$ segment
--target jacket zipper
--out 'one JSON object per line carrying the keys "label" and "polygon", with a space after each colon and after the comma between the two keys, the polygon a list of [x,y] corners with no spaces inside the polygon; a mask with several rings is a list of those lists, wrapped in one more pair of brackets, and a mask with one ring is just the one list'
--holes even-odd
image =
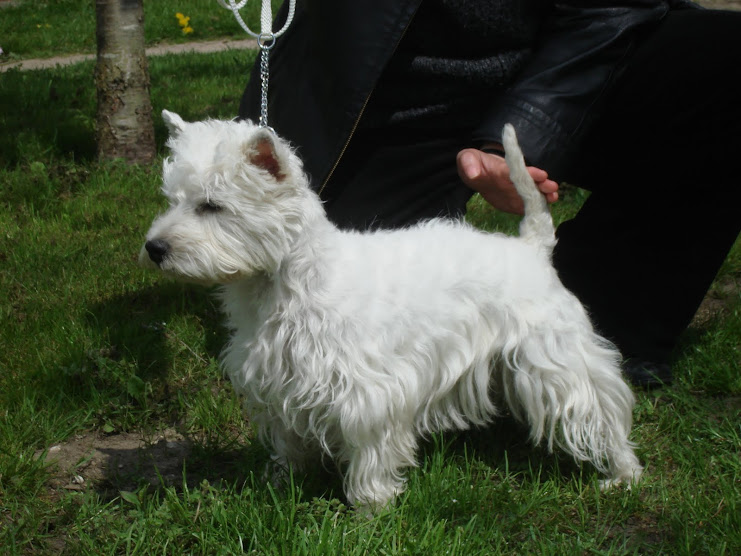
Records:
{"label": "jacket zipper", "polygon": [[[343,157],[351,141],[355,134],[367,106],[376,88],[377,82],[372,88],[366,97],[355,120],[348,137],[330,171],[319,189],[318,194],[320,198]],[[395,45],[391,55],[392,57],[399,46],[416,14],[416,10],[409,19]]]}

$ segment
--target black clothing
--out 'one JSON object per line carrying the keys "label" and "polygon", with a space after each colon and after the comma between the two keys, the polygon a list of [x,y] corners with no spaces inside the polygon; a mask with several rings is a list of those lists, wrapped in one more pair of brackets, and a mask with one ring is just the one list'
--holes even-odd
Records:
{"label": "black clothing", "polygon": [[741,190],[734,161],[741,149],[741,85],[731,77],[734,68],[741,67],[741,12],[688,10],[673,12],[651,33],[631,58],[623,78],[606,100],[605,116],[595,125],[581,163],[566,179],[593,192],[576,218],[559,226],[554,262],[564,284],[586,304],[603,333],[616,340],[625,355],[666,362],[679,335],[688,325],[741,229]]}
{"label": "black clothing", "polygon": [[530,56],[540,28],[547,13],[545,2],[519,2],[516,9],[502,9],[502,2],[482,2],[478,0],[425,0],[421,4],[399,45],[380,76],[360,122],[361,127],[399,126],[417,128],[426,127],[470,130],[479,123],[495,95],[503,93]]}

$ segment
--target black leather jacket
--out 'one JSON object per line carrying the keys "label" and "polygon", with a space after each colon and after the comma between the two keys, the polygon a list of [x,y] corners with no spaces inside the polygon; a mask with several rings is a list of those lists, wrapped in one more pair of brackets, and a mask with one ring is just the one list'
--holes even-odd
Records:
{"label": "black leather jacket", "polygon": [[[269,124],[297,147],[316,190],[321,190],[332,174],[355,130],[382,71],[398,45],[422,0],[298,0],[295,18],[287,33],[278,39],[270,57]],[[493,95],[489,109],[480,115],[480,124],[471,133],[472,142],[499,141],[503,125],[508,122],[515,124],[523,151],[531,164],[545,169],[555,178],[572,163],[591,125],[600,114],[602,97],[617,77],[641,32],[660,20],[675,4],[684,7],[692,4],[681,0],[543,0],[544,17],[540,37],[526,66],[507,90]],[[257,63],[240,105],[240,117],[258,120],[260,95],[259,69]],[[285,17],[285,5],[276,18],[282,22]]]}

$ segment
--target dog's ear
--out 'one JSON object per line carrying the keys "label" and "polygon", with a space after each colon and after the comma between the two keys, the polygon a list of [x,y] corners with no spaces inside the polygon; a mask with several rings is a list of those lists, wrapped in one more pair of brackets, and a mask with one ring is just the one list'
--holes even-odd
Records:
{"label": "dog's ear", "polygon": [[184,130],[186,123],[177,113],[171,112],[167,110],[162,110],[162,116],[164,121],[169,131],[171,137],[176,137]]}
{"label": "dog's ear", "polygon": [[264,129],[259,129],[252,138],[248,145],[246,150],[249,162],[254,165],[266,171],[278,181],[282,181],[286,176],[282,171],[279,157],[276,151],[275,139],[271,131]]}

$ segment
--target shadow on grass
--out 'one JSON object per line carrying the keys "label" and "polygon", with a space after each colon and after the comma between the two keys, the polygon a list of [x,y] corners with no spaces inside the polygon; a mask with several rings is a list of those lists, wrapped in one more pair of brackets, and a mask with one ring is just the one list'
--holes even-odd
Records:
{"label": "shadow on grass", "polygon": [[462,462],[476,460],[492,471],[498,474],[510,473],[514,476],[520,476],[529,482],[544,482],[558,476],[558,480],[566,482],[579,479],[582,473],[582,469],[597,473],[590,465],[579,466],[569,455],[557,449],[551,454],[545,445],[533,445],[529,437],[529,428],[508,414],[504,413],[488,426],[475,428],[459,433],[446,433],[443,437],[444,447],[438,446],[439,442],[427,441],[422,448],[423,457],[430,458],[437,450],[443,450],[444,458]]}
{"label": "shadow on grass", "polygon": [[4,110],[0,116],[0,125],[5,131],[0,137],[0,164],[14,165],[22,161],[32,160],[49,155],[57,156],[72,153],[77,161],[91,159],[95,156],[94,117],[95,89],[93,79],[92,62],[46,72],[11,70],[5,73],[0,80],[0,105],[14,106],[14,110]]}
{"label": "shadow on grass", "polygon": [[[162,376],[174,366],[174,353],[184,350],[193,357],[203,361],[201,346],[190,346],[191,342],[203,342],[202,349],[208,357],[216,359],[227,339],[226,332],[221,326],[222,319],[214,297],[208,289],[171,282],[164,282],[109,299],[88,309],[88,325],[102,333],[120,355],[125,354],[138,363],[139,368],[147,375]],[[188,321],[178,326],[172,326],[178,319]],[[198,334],[198,338],[190,338],[191,334]],[[188,334],[189,338],[181,338],[182,334]]]}
{"label": "shadow on grass", "polygon": [[[146,438],[139,434],[98,435],[77,441],[82,447],[66,444],[68,467],[59,474],[61,482],[78,474],[92,479],[95,490],[105,499],[112,500],[122,491],[134,491],[144,488],[157,490],[165,488],[179,492],[196,488],[205,481],[212,485],[238,488],[245,483],[267,495],[270,486],[276,486],[265,473],[270,461],[269,451],[258,442],[242,437],[234,437],[230,443],[212,444],[202,438],[168,429]],[[458,469],[467,461],[477,460],[487,471],[486,476],[473,475],[471,488],[492,488],[479,482],[501,480],[508,474],[506,487],[521,483],[545,483],[553,479],[566,483],[579,480],[582,472],[579,466],[561,454],[548,454],[544,449],[532,446],[526,439],[527,431],[512,418],[504,418],[490,427],[457,434],[450,433],[424,443],[417,458],[422,470],[416,480],[410,483],[410,489],[424,481],[436,495],[441,487],[437,482],[441,473],[439,469],[428,469],[436,458],[441,459],[443,466],[453,468],[462,478],[466,475]],[[332,462],[318,457],[308,469],[296,471],[291,479],[301,500],[308,501],[317,498],[328,500],[336,499],[348,506],[343,490],[341,475]],[[454,504],[439,503],[433,513],[440,519],[460,519],[461,507]],[[84,467],[73,470],[69,462],[84,461]],[[284,485],[278,488],[279,499],[286,494]]]}
{"label": "shadow on grass", "polygon": [[183,433],[169,428],[149,435],[138,433],[121,433],[108,435],[98,432],[87,433],[55,447],[46,456],[51,470],[50,487],[68,490],[94,490],[105,502],[119,497],[121,492],[135,492],[143,489],[155,493],[168,489],[178,493],[196,489],[205,482],[218,487],[241,489],[244,485],[268,495],[270,486],[277,488],[279,497],[286,492],[291,482],[302,500],[339,498],[345,504],[341,478],[330,463],[317,460],[311,468],[277,482],[266,474],[270,460],[269,451],[259,443],[236,435],[228,441],[214,444],[198,435]]}
{"label": "shadow on grass", "polygon": [[42,368],[38,380],[38,386],[45,400],[60,400],[60,410],[73,412],[88,427],[92,426],[107,433],[156,427],[163,422],[178,422],[182,419],[183,403],[191,394],[213,387],[221,378],[216,361],[227,336],[212,295],[201,288],[173,283],[163,283],[108,298],[88,305],[84,310],[80,328],[70,335],[71,345],[64,347],[69,355],[57,365]]}
{"label": "shadow on grass", "polygon": [[[198,403],[197,398],[214,394],[213,404],[220,405],[226,397],[234,395],[228,382],[221,376],[216,361],[227,340],[227,331],[220,325],[223,319],[213,294],[204,288],[165,281],[91,305],[87,311],[86,324],[91,336],[101,338],[103,347],[81,355],[83,362],[70,362],[62,393],[72,404],[96,408],[95,430],[84,433],[60,445],[50,459],[56,462],[57,471],[53,483],[59,488],[76,488],[70,480],[79,475],[105,499],[112,500],[122,491],[133,491],[142,488],[173,488],[177,492],[200,485],[203,481],[237,487],[251,480],[257,486],[266,482],[264,471],[270,459],[266,449],[219,416],[213,416],[215,431],[208,430],[208,423],[199,423],[193,433],[185,423],[187,415]],[[294,477],[304,499],[342,497],[341,479],[331,464],[317,458],[316,465]]]}

